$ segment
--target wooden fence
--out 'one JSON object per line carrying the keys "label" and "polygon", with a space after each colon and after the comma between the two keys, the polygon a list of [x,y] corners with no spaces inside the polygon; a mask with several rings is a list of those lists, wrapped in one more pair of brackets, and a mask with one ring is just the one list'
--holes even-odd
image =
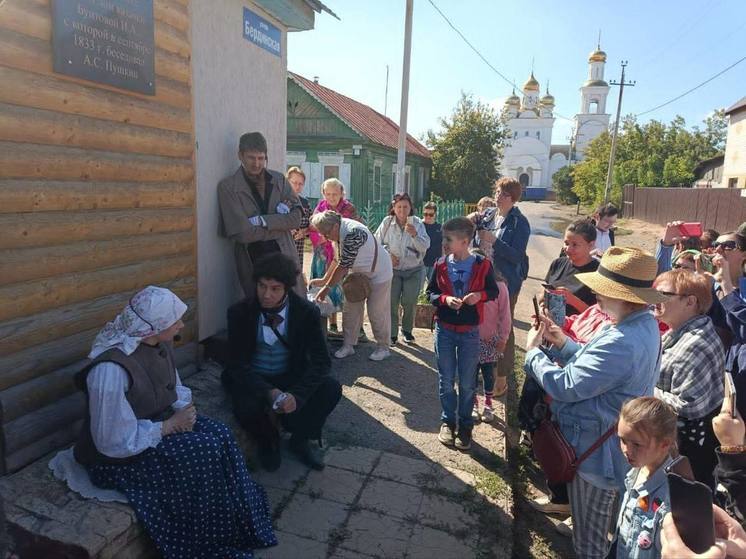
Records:
{"label": "wooden fence", "polygon": [[733,231],[742,223],[746,221],[746,197],[741,196],[746,191],[739,189],[705,189],[636,187],[632,185],[625,185],[623,193],[623,216],[661,225],[674,220],[701,222],[705,229],[711,228],[721,232]]}
{"label": "wooden fence", "polygon": [[73,374],[79,369],[97,331],[125,305],[132,293],[151,283],[171,288],[189,305],[179,362],[185,377],[190,354],[195,356],[196,260],[195,235],[190,26],[188,0],[158,0],[154,1],[156,96],[128,92],[54,73],[52,67],[50,0],[6,0],[0,8],[0,232],[0,473],[10,472],[71,441],[79,429],[85,410],[83,394],[74,387]]}

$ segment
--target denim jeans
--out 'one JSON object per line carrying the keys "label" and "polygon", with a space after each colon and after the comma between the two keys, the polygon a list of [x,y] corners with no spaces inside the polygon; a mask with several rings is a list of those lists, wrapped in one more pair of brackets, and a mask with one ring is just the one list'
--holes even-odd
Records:
{"label": "denim jeans", "polygon": [[[483,363],[478,365],[480,374],[482,375],[485,395],[490,394],[491,396],[494,392],[495,376],[496,363],[492,362],[493,363]],[[477,382],[478,384],[478,377]]]}
{"label": "denim jeans", "polygon": [[[441,420],[452,426],[458,425],[463,428],[470,428],[474,425],[471,415],[477,380],[477,372],[479,357],[479,332],[477,326],[466,332],[456,332],[442,327],[436,323],[435,350],[437,360],[439,376],[439,393],[442,410]],[[455,387],[458,382],[458,395]]]}

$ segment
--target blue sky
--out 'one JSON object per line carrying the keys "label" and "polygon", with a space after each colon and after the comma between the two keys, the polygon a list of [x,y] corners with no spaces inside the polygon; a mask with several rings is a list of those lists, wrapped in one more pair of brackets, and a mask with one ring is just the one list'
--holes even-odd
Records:
{"label": "blue sky", "polygon": [[[556,101],[556,113],[571,118],[580,108],[579,88],[587,75],[587,56],[595,47],[599,27],[601,31],[601,48],[607,52],[606,81],[619,78],[620,60],[628,59],[627,77],[638,82],[634,88],[625,88],[622,114],[642,112],[672,98],[746,55],[746,0],[632,0],[560,1],[432,0],[500,72],[521,86],[529,75],[533,56],[535,75],[544,88],[547,81]],[[315,30],[288,34],[288,69],[310,78],[319,76],[320,83],[384,112],[386,66],[389,65],[388,116],[399,122],[405,0],[323,0],[341,18],[341,22],[326,14],[317,15]],[[463,90],[499,107],[512,88],[496,74],[457,36],[427,0],[414,0],[414,9],[408,128],[415,137],[438,125],[438,117],[449,115]],[[683,99],[640,118],[669,121],[677,114],[683,115],[690,126],[700,121],[715,108],[731,105],[746,94],[746,61]],[[552,143],[566,143],[572,127],[570,122],[557,117]],[[611,88],[607,110],[613,117],[617,104],[618,88]]]}

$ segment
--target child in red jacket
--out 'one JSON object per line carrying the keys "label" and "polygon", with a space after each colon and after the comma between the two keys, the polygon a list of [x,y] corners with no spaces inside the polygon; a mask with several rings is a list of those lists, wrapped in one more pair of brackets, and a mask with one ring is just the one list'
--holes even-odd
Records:
{"label": "child in red jacket", "polygon": [[[483,303],[498,297],[498,289],[491,263],[481,256],[471,254],[468,250],[476,227],[467,217],[457,217],[446,222],[443,227],[444,251],[445,255],[436,262],[434,271],[427,288],[427,297],[436,308],[435,348],[439,375],[439,392],[442,410],[442,423],[438,438],[442,444],[464,450],[470,449],[473,420],[471,415],[476,387],[477,370],[479,362],[479,328]],[[454,387],[458,381],[458,393]]]}

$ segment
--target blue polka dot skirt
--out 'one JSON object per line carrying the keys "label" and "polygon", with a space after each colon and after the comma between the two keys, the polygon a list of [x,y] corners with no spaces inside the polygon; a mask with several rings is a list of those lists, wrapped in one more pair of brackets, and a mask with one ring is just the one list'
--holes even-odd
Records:
{"label": "blue polka dot skirt", "polygon": [[192,432],[166,436],[156,448],[148,449],[130,464],[97,464],[88,468],[93,484],[106,489],[115,489],[125,494],[133,507],[138,519],[165,559],[245,559],[254,557],[252,550],[276,545],[277,541],[272,528],[270,509],[264,489],[251,479],[243,458],[230,430],[225,424],[199,415]]}

